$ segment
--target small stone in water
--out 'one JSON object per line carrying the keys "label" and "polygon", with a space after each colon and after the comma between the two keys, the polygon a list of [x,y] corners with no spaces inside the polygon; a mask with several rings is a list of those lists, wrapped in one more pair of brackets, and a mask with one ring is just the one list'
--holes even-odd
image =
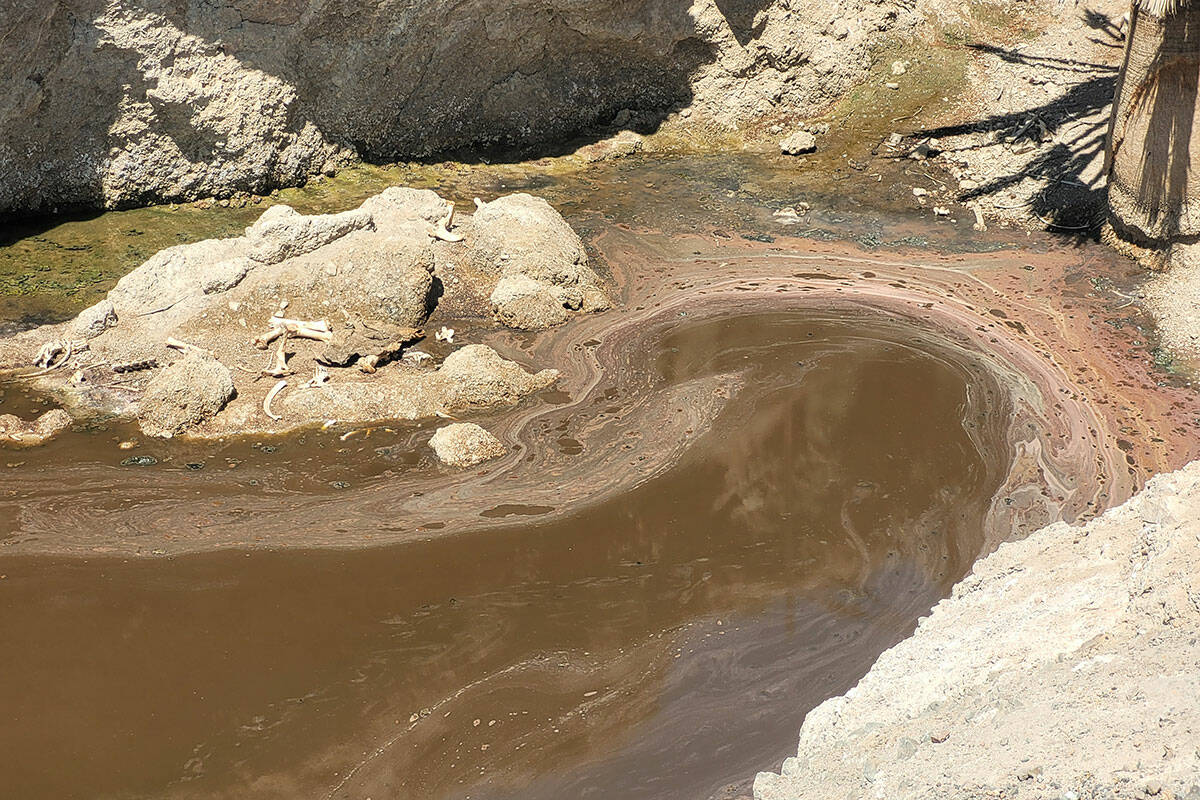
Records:
{"label": "small stone in water", "polygon": [[204,462],[189,462],[185,464],[186,469],[196,471],[203,469],[205,465]]}
{"label": "small stone in water", "polygon": [[121,441],[118,445],[119,449],[123,450],[127,450],[132,449],[137,446],[138,442],[135,440],[127,440]]}
{"label": "small stone in water", "polygon": [[158,460],[152,456],[141,455],[143,456],[134,456],[124,459],[119,463],[123,466],[151,466],[157,464]]}

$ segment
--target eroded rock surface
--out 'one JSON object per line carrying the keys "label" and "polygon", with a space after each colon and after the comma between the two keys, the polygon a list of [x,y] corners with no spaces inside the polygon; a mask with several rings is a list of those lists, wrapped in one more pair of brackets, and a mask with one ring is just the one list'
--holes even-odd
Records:
{"label": "eroded rock surface", "polygon": [[1152,796],[1183,798],[1200,795],[1200,639],[1200,571],[1200,461],[1152,479],[1141,494],[1082,527],[1055,523],[984,558],[908,639],[883,654],[857,687],[809,712],[801,731],[798,755],[783,762],[782,774],[760,773],[753,788],[757,800],[796,800],[813,797],[950,798],[1019,797],[1138,798]]}
{"label": "eroded rock surface", "polygon": [[548,0],[539,4],[436,0],[416,4],[320,3],[286,0],[73,0],[62,3],[9,3],[0,19],[0,148],[0,213],[45,211],[68,205],[123,207],[157,201],[260,192],[338,168],[358,157],[386,161],[469,147],[525,145],[562,140],[594,125],[649,126],[671,107],[692,106],[696,117],[727,124],[766,113],[809,114],[827,105],[867,73],[871,50],[887,37],[911,34],[923,20],[925,9],[873,0],[813,0],[801,6],[787,0],[612,3],[607,0]]}
{"label": "eroded rock surface", "polygon": [[439,459],[450,466],[461,467],[470,467],[505,454],[507,450],[501,441],[479,425],[472,423],[457,423],[439,428],[430,439],[430,445]]}
{"label": "eroded rock surface", "polygon": [[[575,313],[608,307],[608,298],[577,235],[549,203],[528,195],[504,196],[453,222],[450,205],[431,191],[392,187],[343,213],[305,216],[286,206],[271,207],[241,236],[172,247],[157,254],[118,282],[107,298],[66,324],[35,329],[0,342],[0,363],[32,369],[35,355],[47,343],[60,345],[51,368],[31,378],[79,415],[98,411],[136,418],[146,434],[208,436],[277,431],[323,423],[425,418],[465,409],[510,405],[556,381],[556,370],[528,371],[486,346],[468,343],[438,360],[416,348],[426,335],[421,327],[443,300],[454,314],[490,321],[493,315],[518,327],[539,328],[562,323]],[[529,283],[528,293],[495,309],[488,299],[506,279]],[[442,282],[439,272],[455,272],[452,282]]]}

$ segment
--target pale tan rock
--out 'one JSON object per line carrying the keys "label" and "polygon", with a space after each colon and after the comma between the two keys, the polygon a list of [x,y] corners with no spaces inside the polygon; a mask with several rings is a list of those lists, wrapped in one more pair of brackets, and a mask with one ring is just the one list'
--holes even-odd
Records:
{"label": "pale tan rock", "polygon": [[43,444],[71,426],[73,420],[67,412],[61,409],[53,409],[44,413],[30,423],[12,414],[0,414],[0,444],[19,447],[29,447]]}
{"label": "pale tan rock", "polygon": [[461,467],[470,467],[505,454],[507,449],[500,440],[479,425],[472,423],[456,423],[439,428],[430,439],[430,445],[439,459],[450,466]]}
{"label": "pale tan rock", "polygon": [[175,436],[215,416],[235,394],[231,371],[209,354],[196,350],[188,350],[182,357],[156,375],[147,385],[139,403],[138,419],[144,433],[154,436]]}

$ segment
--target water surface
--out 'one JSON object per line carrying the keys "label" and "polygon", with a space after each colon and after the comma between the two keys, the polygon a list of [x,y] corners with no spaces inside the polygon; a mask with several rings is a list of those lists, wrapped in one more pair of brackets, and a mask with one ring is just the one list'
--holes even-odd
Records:
{"label": "water surface", "polygon": [[[701,798],[716,795],[786,755],[808,707],[852,685],[882,649],[900,639],[969,566],[982,544],[986,512],[1009,467],[1001,420],[1009,413],[1002,393],[960,356],[915,345],[869,319],[795,311],[673,323],[648,358],[653,383],[663,386],[737,372],[742,387],[674,468],[621,496],[547,523],[517,514],[508,528],[472,532],[468,525],[405,545],[344,551],[220,552],[149,560],[0,558],[0,637],[8,644],[0,693],[0,768],[10,796],[28,798],[109,797],[546,797]],[[86,449],[71,473],[79,483],[119,482],[128,469]],[[405,495],[408,477],[368,474],[372,513],[387,516],[380,494]],[[292,441],[278,461],[246,466],[262,481],[313,447]],[[198,482],[188,506],[219,502],[229,487]],[[340,499],[333,493],[311,511],[338,525]]]}

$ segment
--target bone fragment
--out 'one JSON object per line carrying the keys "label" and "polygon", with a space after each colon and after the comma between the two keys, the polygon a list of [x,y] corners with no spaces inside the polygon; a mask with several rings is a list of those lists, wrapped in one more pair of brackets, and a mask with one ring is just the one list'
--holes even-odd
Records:
{"label": "bone fragment", "polygon": [[448,230],[440,223],[436,225],[432,224],[427,225],[426,231],[429,236],[440,240],[453,243],[462,242],[463,238],[461,235],[453,233]]}
{"label": "bone fragment", "polygon": [[282,417],[273,413],[271,409],[271,404],[273,400],[289,383],[285,380],[281,380],[273,386],[264,399],[263,404],[263,409],[267,416],[274,420],[280,420]]}
{"label": "bone fragment", "polygon": [[301,338],[307,338],[327,342],[332,339],[332,332],[329,323],[325,320],[297,320],[276,316],[271,319],[272,327],[282,327],[288,334]]}
{"label": "bone fragment", "polygon": [[271,327],[268,331],[252,340],[252,344],[259,349],[265,349],[276,339],[285,334],[299,338],[304,338],[327,342],[332,340],[333,336],[329,323],[324,320],[306,321],[286,318],[276,315],[271,318],[270,323]]}
{"label": "bone fragment", "polygon": [[263,374],[274,377],[283,377],[290,373],[287,366],[285,347],[289,334],[285,331],[284,335],[279,339],[279,343],[276,349],[273,364],[269,369],[263,371]]}
{"label": "bone fragment", "polygon": [[47,341],[39,350],[34,361],[34,366],[43,367],[43,371],[36,374],[42,374],[59,368],[67,364],[75,353],[84,351],[88,349],[86,342],[76,342],[66,339]]}
{"label": "bone fragment", "polygon": [[168,348],[177,349],[186,353],[192,351],[212,355],[212,352],[204,348],[176,339],[172,337],[168,337],[164,343]]}

